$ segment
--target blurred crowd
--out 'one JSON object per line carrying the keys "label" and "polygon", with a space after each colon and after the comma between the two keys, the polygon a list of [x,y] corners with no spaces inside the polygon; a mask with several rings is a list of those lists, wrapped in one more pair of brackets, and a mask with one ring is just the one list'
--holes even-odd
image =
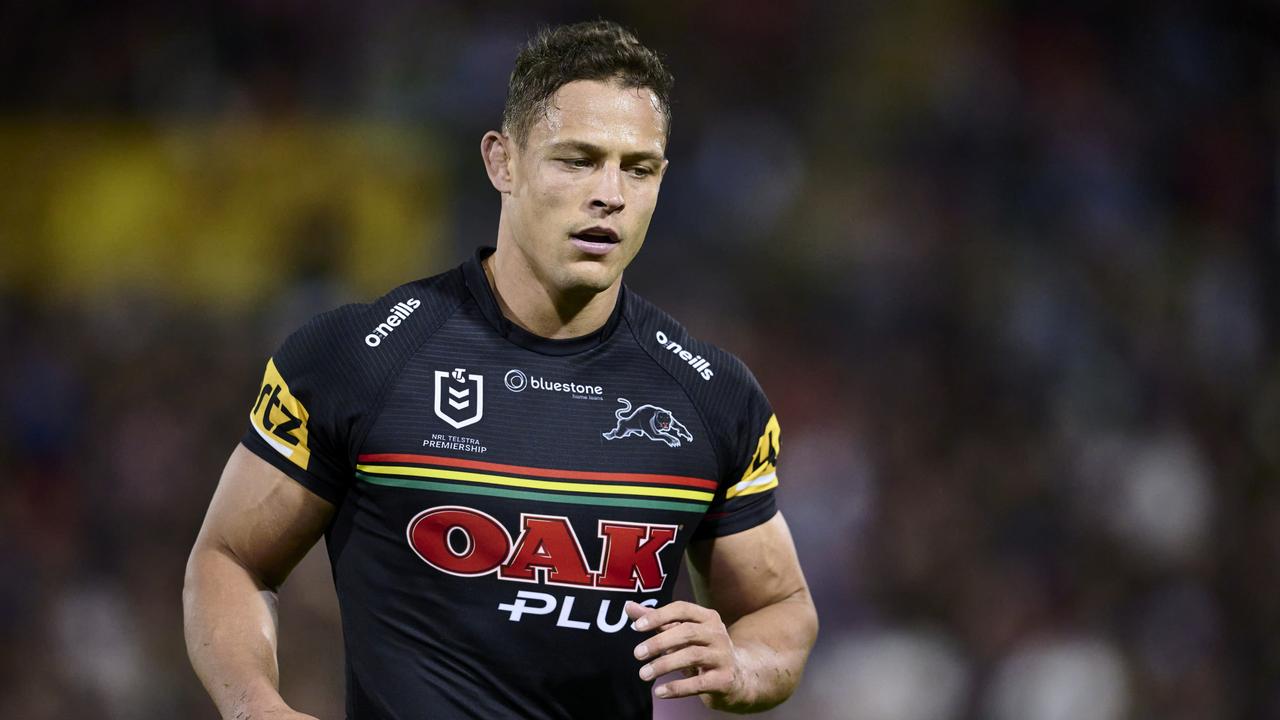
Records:
{"label": "blurred crowd", "polygon": [[[453,266],[496,233],[497,202],[478,161],[479,136],[498,122],[513,56],[537,25],[607,15],[665,54],[677,80],[670,167],[648,241],[627,281],[704,337],[741,355],[768,390],[783,427],[779,494],[819,609],[823,629],[799,693],[767,717],[848,720],[1189,720],[1280,717],[1280,239],[1277,225],[1280,89],[1278,12],[1264,4],[1227,11],[1176,3],[1135,11],[1112,3],[852,2],[547,2],[496,7],[458,2],[7,3],[0,15],[0,465],[0,716],[26,719],[214,717],[184,655],[180,600],[183,565],[223,463],[241,434],[266,357],[290,329],[317,312]],[[342,717],[342,648],[326,559],[313,552],[284,587],[281,606],[282,688],[300,711]],[[661,720],[711,718],[696,701],[657,703]]]}

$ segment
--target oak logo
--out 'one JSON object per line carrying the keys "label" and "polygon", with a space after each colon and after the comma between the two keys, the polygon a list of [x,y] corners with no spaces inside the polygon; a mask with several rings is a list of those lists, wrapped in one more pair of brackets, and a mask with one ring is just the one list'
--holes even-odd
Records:
{"label": "oak logo", "polygon": [[483,417],[483,403],[484,397],[483,376],[469,373],[463,368],[456,368],[451,372],[437,370],[434,374],[434,411],[437,416],[455,428],[459,429],[478,422]]}
{"label": "oak logo", "polygon": [[522,513],[519,535],[513,540],[508,530],[489,514],[464,506],[440,506],[422,511],[407,524],[406,535],[409,545],[422,560],[439,571],[455,576],[474,577],[496,574],[498,579],[517,582],[631,592],[655,592],[662,588],[667,576],[659,552],[675,541],[678,526],[599,520],[596,535],[603,540],[600,558],[594,568],[589,564],[575,531],[567,517]]}
{"label": "oak logo", "polygon": [[250,414],[251,423],[256,432],[272,447],[303,469],[307,469],[309,460],[307,425],[308,413],[302,403],[292,395],[286,382],[271,359],[267,365],[259,394]]}

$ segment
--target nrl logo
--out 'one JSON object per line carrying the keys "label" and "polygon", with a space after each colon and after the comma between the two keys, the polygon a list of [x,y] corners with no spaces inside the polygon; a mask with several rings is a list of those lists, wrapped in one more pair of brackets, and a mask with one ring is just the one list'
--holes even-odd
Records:
{"label": "nrl logo", "polygon": [[680,447],[683,441],[692,442],[693,436],[682,423],[675,419],[670,411],[651,404],[645,404],[633,410],[630,401],[624,398],[617,398],[623,406],[615,411],[616,423],[615,427],[601,435],[608,440],[620,439],[636,435],[642,436],[654,441],[664,442],[670,447]]}
{"label": "nrl logo", "polygon": [[483,376],[469,373],[463,368],[455,368],[451,373],[447,371],[435,371],[434,376],[434,411],[437,416],[453,427],[458,429],[474,424],[482,418],[483,410]]}

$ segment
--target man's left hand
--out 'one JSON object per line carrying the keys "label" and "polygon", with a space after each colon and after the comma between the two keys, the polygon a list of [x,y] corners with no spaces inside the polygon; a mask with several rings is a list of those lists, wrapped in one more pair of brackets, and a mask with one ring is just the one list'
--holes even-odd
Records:
{"label": "man's left hand", "polygon": [[678,601],[658,608],[649,608],[629,601],[625,606],[626,615],[634,620],[633,627],[640,632],[659,631],[635,647],[634,654],[637,659],[648,661],[639,671],[640,678],[647,681],[674,671],[682,671],[686,678],[660,685],[653,691],[657,697],[668,699],[707,694],[713,706],[741,704],[746,701],[746,685],[734,645],[718,612],[689,602]]}

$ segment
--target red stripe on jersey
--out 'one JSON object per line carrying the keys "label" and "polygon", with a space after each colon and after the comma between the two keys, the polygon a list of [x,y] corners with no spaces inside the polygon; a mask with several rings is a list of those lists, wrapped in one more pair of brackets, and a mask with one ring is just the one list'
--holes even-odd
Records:
{"label": "red stripe on jersey", "polygon": [[359,455],[358,461],[364,463],[405,463],[452,467],[552,478],[659,484],[693,487],[714,491],[719,487],[715,481],[692,477],[658,474],[599,472],[529,467],[463,459],[411,454],[379,453]]}

